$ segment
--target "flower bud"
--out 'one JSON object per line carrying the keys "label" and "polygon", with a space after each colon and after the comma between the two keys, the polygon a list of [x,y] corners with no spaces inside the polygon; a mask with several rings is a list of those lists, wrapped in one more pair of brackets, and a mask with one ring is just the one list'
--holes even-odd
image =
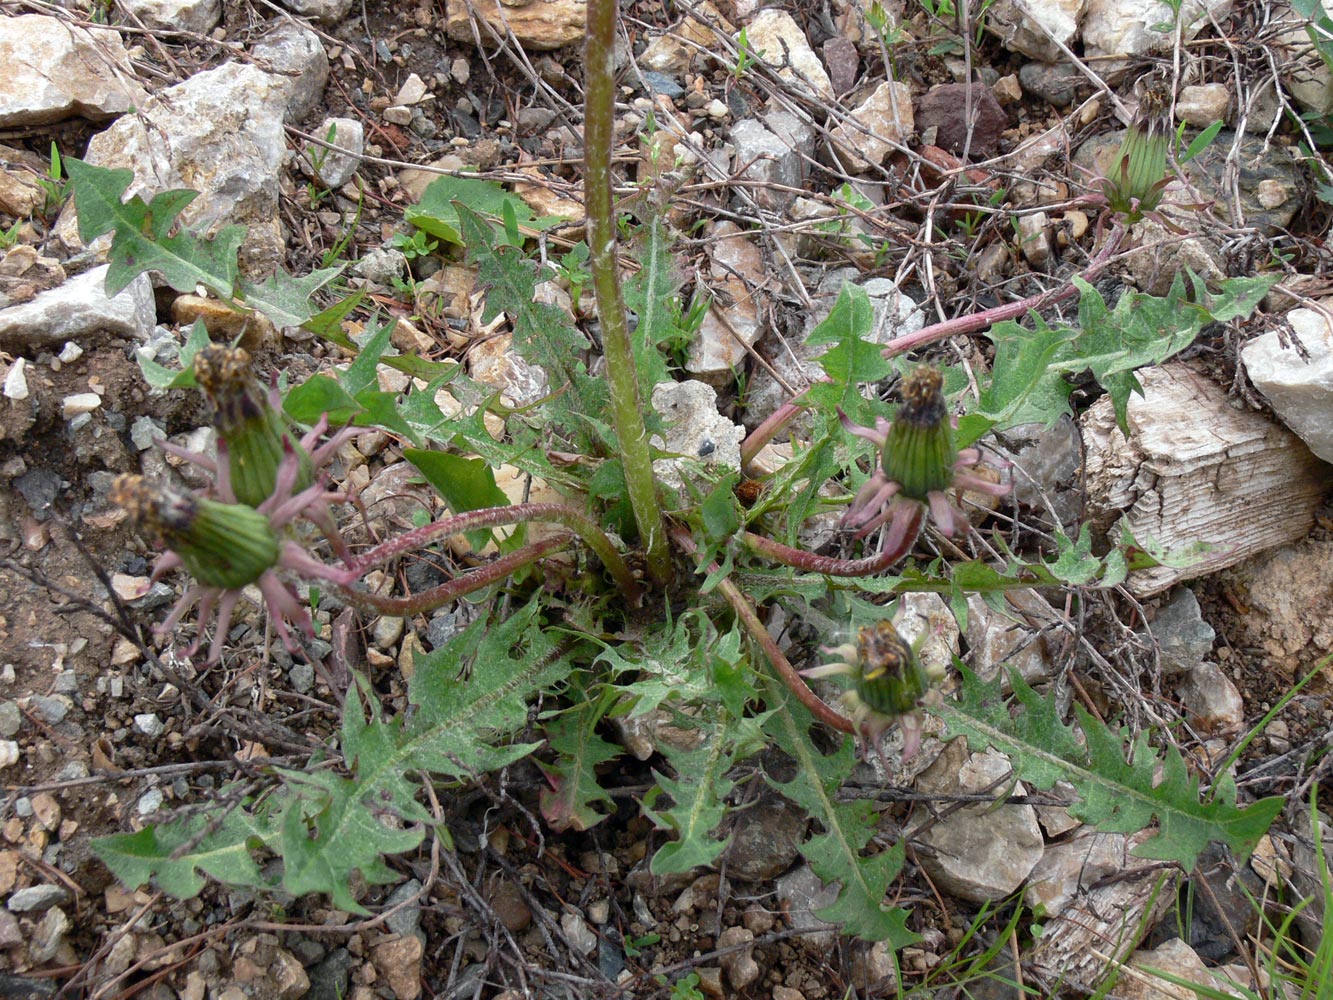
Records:
{"label": "flower bud", "polygon": [[930,492],[943,491],[953,485],[955,466],[958,454],[954,441],[952,425],[942,391],[942,375],[932,367],[921,365],[903,379],[901,391],[903,402],[889,430],[881,455],[881,467],[888,480],[901,485],[900,495],[925,502]]}
{"label": "flower bud", "polygon": [[1145,89],[1137,115],[1128,130],[1106,177],[1102,181],[1103,193],[1111,210],[1125,217],[1128,222],[1136,222],[1159,205],[1168,182],[1167,170],[1170,136],[1165,119],[1169,96],[1154,86]]}
{"label": "flower bud", "polygon": [[156,485],[137,475],[119,475],[113,483],[109,498],[126,511],[140,530],[175,553],[194,578],[204,586],[236,591],[254,582],[278,562],[280,547],[278,538],[265,515],[245,504],[230,504]]}
{"label": "flower bud", "polygon": [[299,491],[311,482],[311,460],[291,431],[284,415],[276,409],[253,376],[250,356],[244,349],[211,344],[200,350],[194,358],[195,379],[215,410],[214,423],[226,448],[231,488],[239,503],[257,506],[274,493],[278,469],[284,455],[284,439],[289,440],[301,465],[295,488]]}
{"label": "flower bud", "polygon": [[855,691],[861,702],[873,712],[883,716],[896,717],[913,711],[929,689],[929,677],[911,646],[902,639],[892,622],[887,619],[859,630],[856,646],[856,671],[854,677]]}

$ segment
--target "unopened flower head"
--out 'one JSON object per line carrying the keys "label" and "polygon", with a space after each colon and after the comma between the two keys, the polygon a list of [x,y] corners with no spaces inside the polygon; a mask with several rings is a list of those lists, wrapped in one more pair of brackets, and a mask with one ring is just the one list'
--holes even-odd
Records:
{"label": "unopened flower head", "polygon": [[931,492],[948,489],[953,483],[957,450],[954,444],[952,425],[942,390],[943,381],[938,369],[921,365],[906,376],[901,385],[902,403],[889,430],[887,439],[881,453],[881,468],[888,479],[900,484],[899,495],[925,502]]}
{"label": "unopened flower head", "polygon": [[242,503],[256,506],[273,494],[278,470],[288,446],[295,451],[299,468],[296,489],[302,489],[309,485],[312,475],[311,458],[288,424],[275,391],[265,393],[253,375],[250,355],[244,349],[211,344],[194,355],[194,371],[196,382],[213,405],[219,438],[225,448],[227,471],[235,498]]}
{"label": "unopened flower head", "polygon": [[1169,181],[1167,174],[1168,156],[1172,133],[1168,127],[1169,93],[1159,84],[1150,83],[1144,87],[1138,111],[1126,134],[1106,176],[1101,181],[1102,191],[1108,207],[1131,223],[1138,221],[1159,206]]}
{"label": "unopened flower head", "polygon": [[120,475],[113,483],[109,498],[124,509],[141,532],[174,552],[191,575],[204,586],[238,590],[254,582],[278,562],[280,542],[266,516],[247,504],[230,504],[154,484],[139,475]]}
{"label": "unopened flower head", "polygon": [[873,428],[860,427],[841,414],[844,429],[880,447],[878,466],[854,499],[843,521],[861,537],[888,523],[889,531],[883,546],[888,550],[902,544],[921,504],[927,505],[940,531],[952,536],[967,521],[950,503],[948,492],[967,489],[998,496],[1008,493],[1008,486],[984,479],[970,471],[982,458],[977,448],[957,449],[953,425],[944,396],[942,375],[935,369],[923,364],[904,377],[901,392],[903,402],[892,422],[880,417]]}
{"label": "unopened flower head", "polygon": [[917,650],[903,639],[891,620],[885,619],[859,630],[855,641],[824,649],[825,653],[836,658],[827,664],[801,672],[808,677],[848,676],[852,687],[842,695],[842,700],[859,732],[864,733],[877,751],[882,753],[881,742],[886,730],[897,722],[903,733],[902,761],[910,759],[919,748],[922,722],[918,709],[930,686],[930,676],[922,666]]}

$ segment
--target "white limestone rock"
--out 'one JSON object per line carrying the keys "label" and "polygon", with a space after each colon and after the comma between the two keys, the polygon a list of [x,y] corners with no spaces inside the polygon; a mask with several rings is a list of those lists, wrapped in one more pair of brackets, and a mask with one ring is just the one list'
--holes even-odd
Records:
{"label": "white limestone rock", "polygon": [[689,349],[684,368],[692,374],[708,379],[729,378],[746,363],[748,348],[754,345],[762,333],[762,317],[767,296],[763,294],[765,275],[761,251],[733,222],[722,222],[717,225],[714,234],[718,239],[709,246],[711,282],[709,288],[713,295],[713,305],[709,308]]}
{"label": "white limestone rock", "polygon": [[[1100,56],[1119,57],[1111,61],[1102,61],[1097,64],[1103,73],[1128,65],[1129,58],[1156,52],[1171,51],[1176,35],[1175,29],[1157,30],[1163,26],[1174,25],[1175,18],[1170,7],[1160,0],[1089,0],[1082,20],[1082,34],[1085,58],[1095,58]],[[1183,0],[1180,11],[1180,18],[1184,26],[1182,36],[1185,41],[1192,39],[1209,23],[1209,14],[1220,19],[1230,12],[1232,0]]]}
{"label": "white limestone rock", "polygon": [[1077,40],[1080,19],[1088,0],[1030,0],[1021,4],[1011,0],[997,0],[987,9],[985,23],[987,30],[1001,39],[1006,48],[1046,63],[1056,63],[1065,58],[1059,46],[1051,39],[1051,35],[1067,47]]}
{"label": "white limestone rock", "polygon": [[205,34],[211,31],[220,21],[222,10],[222,0],[120,0],[121,4],[143,22],[149,28],[167,31],[183,31]]}
{"label": "white limestone rock", "polygon": [[309,115],[320,103],[328,77],[329,67],[327,54],[320,38],[316,33],[297,21],[282,19],[256,41],[251,50],[252,55],[263,61],[262,68],[275,72],[287,92],[285,120],[294,124]]}
{"label": "white limestone rock", "polygon": [[40,293],[30,301],[0,310],[0,345],[8,348],[35,352],[37,348],[57,348],[66,341],[84,341],[98,333],[144,343],[151,337],[156,321],[156,311],[151,281],[146,274],[139,275],[116,296],[108,296],[104,288],[108,267],[104,265],[67,279],[63,284]]}
{"label": "white limestone rock", "polygon": [[902,144],[913,134],[915,127],[910,88],[898,81],[889,81],[881,84],[859,105],[851,113],[851,121],[842,122],[832,129],[831,134],[839,157],[849,171],[863,172],[882,164],[893,150],[895,144]]}
{"label": "white limestone rock", "polygon": [[1333,322],[1321,311],[1300,307],[1286,314],[1298,347],[1291,336],[1285,336],[1277,330],[1269,330],[1248,343],[1241,352],[1249,377],[1285,424],[1303,440],[1312,452],[1327,462],[1333,462]]}
{"label": "white limestone rock", "polygon": [[319,138],[348,152],[338,152],[311,144],[301,158],[301,169],[309,176],[314,176],[328,189],[337,190],[350,181],[360,165],[364,149],[364,126],[358,119],[335,117],[326,119],[314,134]]}
{"label": "white limestone rock", "polygon": [[684,480],[683,467],[685,463],[696,462],[722,469],[740,469],[740,443],[745,435],[744,428],[732,423],[718,412],[716,392],[709,384],[695,380],[661,383],[653,389],[652,404],[667,426],[665,437],[655,434],[650,441],[653,447],[680,457],[656,459],[653,463],[654,472],[658,479],[674,489],[681,489]]}
{"label": "white limestone rock", "polygon": [[835,97],[831,81],[822,63],[811,47],[805,34],[792,15],[782,10],[770,8],[757,13],[747,27],[746,36],[750,52],[774,68],[781,78],[797,88],[827,101],[832,101]]}
{"label": "white limestone rock", "polygon": [[1232,98],[1231,89],[1221,82],[1183,87],[1178,97],[1176,105],[1176,115],[1179,120],[1195,127],[1204,128],[1218,121],[1225,121]]}
{"label": "white limestone rock", "polygon": [[344,18],[352,7],[352,0],[281,0],[282,6],[296,14],[327,25],[335,24]]}
{"label": "white limestone rock", "polygon": [[44,125],[76,116],[98,121],[119,115],[141,104],[147,95],[134,76],[129,56],[119,34],[109,29],[79,27],[53,15],[25,14],[0,18],[0,62],[4,78],[0,90],[0,128]]}

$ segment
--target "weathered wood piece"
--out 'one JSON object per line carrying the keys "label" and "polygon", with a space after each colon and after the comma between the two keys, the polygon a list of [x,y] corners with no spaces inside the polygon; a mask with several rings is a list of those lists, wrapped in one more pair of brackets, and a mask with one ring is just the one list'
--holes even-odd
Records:
{"label": "weathered wood piece", "polygon": [[1202,542],[1210,547],[1186,568],[1158,567],[1130,574],[1128,586],[1139,597],[1153,596],[1180,581],[1229,567],[1263,550],[1302,538],[1309,532],[1322,495],[1333,485],[1333,467],[1319,461],[1294,434],[1260,414],[1234,408],[1221,387],[1183,363],[1140,370],[1144,396],[1132,395],[1128,407],[1129,439],[1118,430],[1110,398],[1099,399],[1083,417],[1088,514],[1095,528],[1108,533],[1120,522],[1138,539],[1151,539],[1168,551],[1186,551]]}

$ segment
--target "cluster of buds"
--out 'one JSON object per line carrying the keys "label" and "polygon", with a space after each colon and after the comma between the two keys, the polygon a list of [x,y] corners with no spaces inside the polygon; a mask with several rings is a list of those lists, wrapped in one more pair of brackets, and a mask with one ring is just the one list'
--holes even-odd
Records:
{"label": "cluster of buds", "polygon": [[880,450],[878,467],[860,490],[843,520],[861,538],[887,523],[890,529],[883,547],[896,550],[916,522],[916,509],[925,504],[942,533],[952,535],[968,522],[951,502],[948,493],[966,489],[1003,497],[1010,486],[992,482],[968,472],[982,460],[978,448],[957,449],[954,437],[954,424],[943,395],[943,380],[938,370],[923,364],[904,377],[901,388],[902,403],[892,422],[879,417],[874,428],[860,427],[840,413],[845,430],[873,442]]}
{"label": "cluster of buds", "polygon": [[815,678],[838,676],[850,677],[851,685],[841,698],[857,729],[883,759],[882,743],[885,732],[896,723],[903,733],[902,762],[908,761],[920,749],[923,721],[920,705],[929,692],[932,676],[922,665],[918,649],[904,640],[890,620],[885,619],[859,630],[855,641],[823,649],[824,654],[837,658],[828,663],[801,672],[805,676]]}
{"label": "cluster of buds", "polygon": [[[200,494],[187,494],[135,475],[121,475],[112,486],[111,499],[127,511],[139,531],[168,551],[155,564],[150,583],[177,568],[185,568],[194,580],[157,631],[170,632],[193,606],[199,605],[199,636],[217,615],[209,659],[218,660],[236,606],[245,587],[256,585],[272,617],[275,630],[291,652],[299,649],[288,625],[295,625],[310,639],[314,633],[309,613],[280,573],[285,570],[306,578],[346,583],[350,572],[332,567],[310,555],[290,535],[289,527],[300,517],[315,522],[345,562],[351,556],[336,527],[330,504],[349,499],[345,494],[328,490],[317,474],[354,430],[347,428],[319,443],[327,428],[327,417],[299,439],[281,411],[275,388],[265,395],[252,375],[247,351],[215,345],[200,350],[194,359],[194,377],[214,407],[218,461],[163,443],[166,450],[214,474],[213,483]],[[192,656],[200,644],[199,638],[186,651]]]}

